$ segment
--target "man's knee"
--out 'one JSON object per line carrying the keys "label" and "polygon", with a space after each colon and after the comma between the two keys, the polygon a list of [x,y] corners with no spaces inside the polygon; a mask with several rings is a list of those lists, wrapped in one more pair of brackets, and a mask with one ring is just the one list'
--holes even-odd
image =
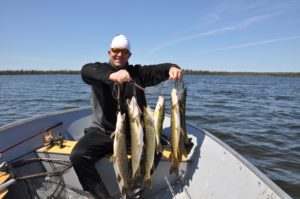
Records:
{"label": "man's knee", "polygon": [[82,151],[77,150],[73,150],[71,153],[70,157],[70,161],[71,161],[73,165],[77,165],[83,162],[84,161],[85,161],[84,155]]}

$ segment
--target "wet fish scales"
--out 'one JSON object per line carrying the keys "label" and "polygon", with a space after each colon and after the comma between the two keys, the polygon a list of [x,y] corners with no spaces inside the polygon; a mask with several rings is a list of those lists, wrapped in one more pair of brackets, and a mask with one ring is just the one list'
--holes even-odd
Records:
{"label": "wet fish scales", "polygon": [[149,106],[145,107],[144,108],[143,114],[144,116],[145,138],[145,170],[144,183],[145,183],[151,188],[152,188],[151,171],[154,165],[155,147],[155,131],[153,121],[153,114],[151,111]]}
{"label": "wet fish scales", "polygon": [[116,129],[114,133],[113,134],[114,138],[113,149],[114,149],[114,153],[111,159],[113,162],[116,169],[117,182],[118,182],[121,188],[120,193],[121,191],[122,197],[125,197],[128,187],[129,176],[128,174],[129,172],[127,154],[127,148],[125,126],[125,114],[121,115],[120,111],[117,115]]}
{"label": "wet fish scales", "polygon": [[170,158],[172,162],[172,165],[170,169],[170,174],[174,173],[174,171],[176,175],[179,175],[179,164],[181,160],[181,154],[179,146],[180,132],[180,122],[179,103],[178,98],[177,89],[173,88],[171,92],[171,144],[172,152]]}
{"label": "wet fish scales", "polygon": [[143,138],[144,134],[143,129],[141,122],[141,112],[139,108],[135,97],[133,96],[129,103],[128,104],[128,113],[130,126],[131,142],[131,155],[132,173],[132,177],[133,179],[136,174],[139,175],[140,162],[144,143]]}
{"label": "wet fish scales", "polygon": [[159,96],[158,99],[156,107],[154,111],[154,116],[153,118],[155,131],[156,137],[156,151],[158,152],[162,152],[163,150],[163,148],[161,142],[161,137],[163,129],[163,124],[165,113],[165,100],[163,96]]}

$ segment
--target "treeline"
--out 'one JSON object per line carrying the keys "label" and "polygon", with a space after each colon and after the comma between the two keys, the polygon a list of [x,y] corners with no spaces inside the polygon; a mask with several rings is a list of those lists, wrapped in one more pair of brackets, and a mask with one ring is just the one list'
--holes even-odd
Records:
{"label": "treeline", "polygon": [[274,76],[291,77],[300,77],[300,72],[234,72],[216,71],[211,71],[187,70],[183,70],[185,75],[228,75],[245,76]]}
{"label": "treeline", "polygon": [[40,75],[57,74],[80,74],[80,71],[72,70],[6,70],[4,71],[0,71],[0,75]]}
{"label": "treeline", "polygon": [[[300,72],[236,72],[216,71],[208,71],[194,70],[184,69],[183,71],[185,75],[227,75],[248,76],[273,76],[292,77],[300,77]],[[58,74],[80,74],[80,71],[74,70],[6,70],[4,71],[0,71],[0,75],[39,75]]]}

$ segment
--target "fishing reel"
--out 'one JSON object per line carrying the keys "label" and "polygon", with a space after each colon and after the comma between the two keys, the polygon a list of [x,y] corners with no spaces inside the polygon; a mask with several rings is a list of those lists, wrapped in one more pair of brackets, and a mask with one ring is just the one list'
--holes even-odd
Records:
{"label": "fishing reel", "polygon": [[43,139],[45,144],[43,145],[48,146],[48,145],[51,146],[58,145],[61,147],[59,148],[63,148],[64,137],[63,137],[61,132],[60,132],[58,137],[54,137],[52,132],[51,131],[50,129],[48,132],[48,134],[44,135]]}

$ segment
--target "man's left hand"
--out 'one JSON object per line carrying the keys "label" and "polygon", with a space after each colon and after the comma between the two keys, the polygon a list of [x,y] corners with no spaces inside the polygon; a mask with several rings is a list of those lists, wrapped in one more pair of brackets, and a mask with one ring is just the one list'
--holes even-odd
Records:
{"label": "man's left hand", "polygon": [[171,67],[169,70],[169,79],[174,80],[181,80],[183,76],[181,69],[180,69],[176,67]]}

